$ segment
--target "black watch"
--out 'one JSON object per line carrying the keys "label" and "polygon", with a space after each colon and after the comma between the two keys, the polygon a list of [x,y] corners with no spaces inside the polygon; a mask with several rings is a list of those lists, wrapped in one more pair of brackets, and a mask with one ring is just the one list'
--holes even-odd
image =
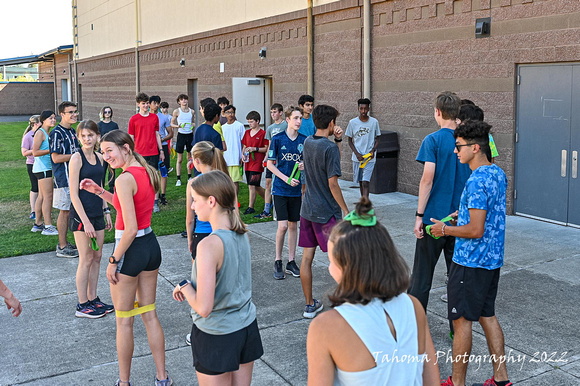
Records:
{"label": "black watch", "polygon": [[421,217],[421,219],[424,215],[424,213],[422,213],[416,212],[415,215],[417,217]]}
{"label": "black watch", "polygon": [[117,264],[120,262],[120,258],[119,260],[115,260],[114,254],[113,256],[112,254],[109,258],[109,263],[112,264]]}
{"label": "black watch", "polygon": [[186,280],[181,281],[178,285],[179,290],[181,291],[183,288],[189,284],[190,284],[189,280],[185,279]]}

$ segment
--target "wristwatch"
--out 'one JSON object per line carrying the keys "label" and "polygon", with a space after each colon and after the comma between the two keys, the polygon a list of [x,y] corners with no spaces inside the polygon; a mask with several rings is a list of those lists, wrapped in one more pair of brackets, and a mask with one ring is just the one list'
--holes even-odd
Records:
{"label": "wristwatch", "polygon": [[180,291],[185,287],[190,284],[190,281],[186,279],[182,281],[178,284],[178,287]]}
{"label": "wristwatch", "polygon": [[424,213],[422,213],[416,212],[415,215],[417,217],[423,217],[424,215]]}
{"label": "wristwatch", "polygon": [[117,264],[120,262],[120,258],[119,260],[115,260],[115,256],[113,255],[112,254],[109,258],[109,263],[112,264]]}

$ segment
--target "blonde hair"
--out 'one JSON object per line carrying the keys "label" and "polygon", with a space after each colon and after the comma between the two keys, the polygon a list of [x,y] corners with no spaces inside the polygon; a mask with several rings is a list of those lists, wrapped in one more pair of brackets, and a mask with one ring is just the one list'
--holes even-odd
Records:
{"label": "blonde hair", "polygon": [[212,196],[215,198],[217,203],[228,212],[231,223],[231,230],[242,235],[247,232],[246,226],[243,222],[237,209],[237,197],[234,183],[228,175],[220,170],[214,170],[200,175],[191,181],[191,188],[199,195],[206,198]]}
{"label": "blonde hair", "polygon": [[30,130],[31,131],[34,125],[35,124],[40,123],[40,115],[32,115],[29,119],[29,124],[25,130],[23,134],[23,136],[27,134]]}
{"label": "blonde hair", "polygon": [[214,146],[211,142],[205,141],[201,141],[196,143],[193,147],[192,152],[193,159],[199,159],[203,165],[208,165],[214,170],[219,170],[229,175],[228,168],[222,153],[219,149]]}
{"label": "blonde hair", "polygon": [[145,168],[148,174],[150,182],[156,192],[160,189],[160,178],[158,172],[150,165],[149,165],[141,155],[135,152],[135,144],[133,140],[129,134],[121,130],[112,130],[104,135],[100,142],[109,142],[113,143],[119,147],[124,147],[125,144],[129,145],[130,150],[130,154],[134,156],[138,163]]}
{"label": "blonde hair", "polygon": [[[80,122],[77,127],[77,136],[80,141],[80,136],[81,130],[89,130],[93,132],[98,136],[100,136],[100,132],[97,125],[94,121],[88,119]],[[100,143],[97,141],[94,146],[93,150],[98,151]]]}

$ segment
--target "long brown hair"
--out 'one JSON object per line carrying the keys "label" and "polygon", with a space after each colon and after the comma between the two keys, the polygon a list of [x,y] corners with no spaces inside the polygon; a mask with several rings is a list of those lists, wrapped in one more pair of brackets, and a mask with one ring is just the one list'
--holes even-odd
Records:
{"label": "long brown hair", "polygon": [[[353,225],[350,221],[342,221],[334,227],[328,240],[334,244],[333,253],[333,258],[342,271],[342,279],[329,298],[334,307],[346,302],[368,304],[374,297],[386,301],[408,290],[410,280],[409,268],[397,250],[386,228],[377,221],[376,225],[370,226]],[[370,216],[369,211],[373,208],[369,198],[362,197],[356,205],[355,212],[362,218]]]}
{"label": "long brown hair", "polygon": [[[80,141],[80,136],[81,130],[89,130],[95,133],[98,137],[100,136],[100,132],[97,125],[94,121],[88,119],[80,122],[77,127],[77,136],[79,139],[79,143]],[[99,141],[97,141],[94,146],[93,150],[98,152],[99,146]]]}
{"label": "long brown hair", "polygon": [[193,159],[199,159],[203,164],[208,165],[214,170],[220,170],[225,173],[229,175],[228,168],[222,153],[219,149],[214,146],[211,142],[205,141],[201,141],[196,143],[193,147],[192,152]]}
{"label": "long brown hair", "polygon": [[191,188],[199,195],[206,198],[211,196],[215,197],[217,203],[223,208],[228,211],[231,223],[231,230],[242,235],[247,232],[246,226],[243,222],[237,209],[237,198],[235,186],[230,176],[220,170],[214,170],[200,175],[193,179],[190,184]]}
{"label": "long brown hair", "polygon": [[111,142],[121,148],[126,144],[129,144],[130,152],[135,158],[141,166],[145,167],[149,177],[150,182],[153,187],[155,192],[159,191],[160,185],[160,178],[158,172],[150,165],[149,165],[141,155],[135,152],[135,144],[133,140],[129,134],[121,130],[112,130],[104,135],[100,142]]}

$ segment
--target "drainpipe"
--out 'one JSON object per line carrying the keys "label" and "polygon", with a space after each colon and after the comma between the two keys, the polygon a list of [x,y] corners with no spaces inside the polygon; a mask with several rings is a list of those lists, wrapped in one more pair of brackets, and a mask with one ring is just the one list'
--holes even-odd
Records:
{"label": "drainpipe", "polygon": [[[74,75],[72,71],[72,58],[71,51],[69,51],[68,54],[69,74],[70,83],[68,93],[69,91],[68,100],[72,102],[72,90],[73,86],[76,81],[76,77],[72,76]],[[75,97],[76,99],[76,94]]]}
{"label": "drainpipe", "polygon": [[314,96],[314,40],[313,5],[313,0],[308,0],[307,15],[307,61],[308,65],[307,70],[307,94]]}
{"label": "drainpipe", "polygon": [[56,54],[52,54],[53,60],[53,79],[54,99],[54,111],[57,115],[58,113],[58,103],[57,84],[56,61]]}
{"label": "drainpipe", "polygon": [[136,93],[140,93],[140,76],[139,55],[139,42],[140,44],[139,35],[139,13],[138,4],[139,0],[135,0],[135,27],[136,25],[135,34],[135,55],[136,87]]}
{"label": "drainpipe", "polygon": [[363,9],[363,97],[370,99],[371,95],[371,43],[370,45],[371,37],[371,29],[372,25],[371,16],[371,7],[370,0],[364,0]]}

